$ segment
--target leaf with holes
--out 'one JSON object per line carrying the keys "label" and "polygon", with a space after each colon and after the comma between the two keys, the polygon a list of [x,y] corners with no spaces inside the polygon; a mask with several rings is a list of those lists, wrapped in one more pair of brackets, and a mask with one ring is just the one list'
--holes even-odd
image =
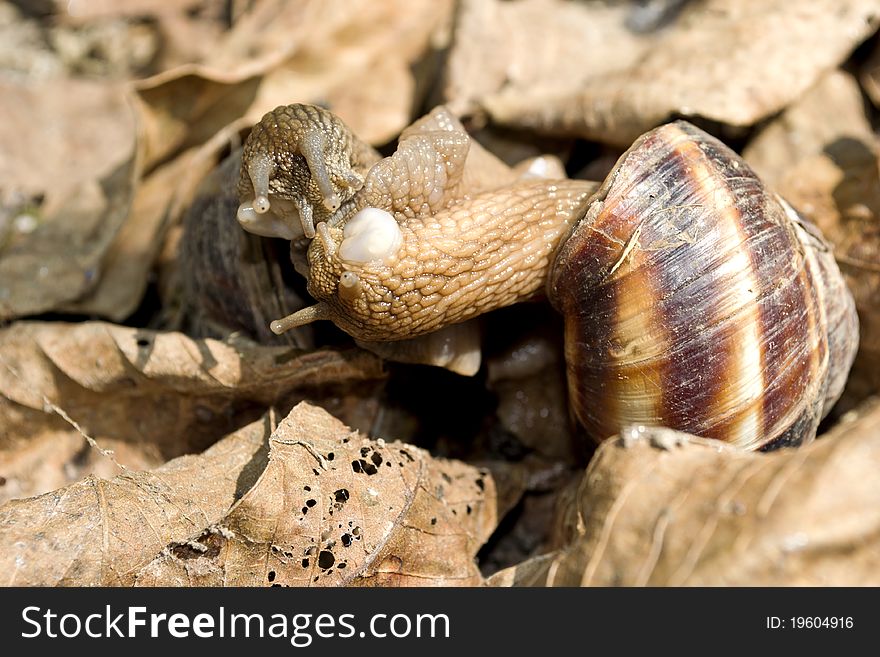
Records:
{"label": "leaf with holes", "polygon": [[189,540],[171,544],[137,575],[137,584],[154,586],[183,585],[377,586],[476,585],[483,582],[475,562],[476,553],[496,527],[498,513],[494,480],[488,472],[456,461],[432,458],[423,450],[402,443],[371,439],[347,428],[322,409],[302,403],[273,431],[269,444],[269,463],[259,479],[221,522]]}

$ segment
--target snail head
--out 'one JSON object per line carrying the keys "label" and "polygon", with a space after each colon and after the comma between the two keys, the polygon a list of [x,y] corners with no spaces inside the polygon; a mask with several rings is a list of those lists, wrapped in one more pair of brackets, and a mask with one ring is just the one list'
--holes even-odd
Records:
{"label": "snail head", "polygon": [[268,113],[256,124],[245,142],[237,191],[241,202],[236,217],[245,230],[259,235],[294,240],[303,236],[311,240],[316,234],[315,225],[324,221],[336,226],[355,210],[351,200],[363,185],[367,164],[363,155],[368,150],[358,142],[340,119],[324,109],[310,105],[297,104],[279,107]]}

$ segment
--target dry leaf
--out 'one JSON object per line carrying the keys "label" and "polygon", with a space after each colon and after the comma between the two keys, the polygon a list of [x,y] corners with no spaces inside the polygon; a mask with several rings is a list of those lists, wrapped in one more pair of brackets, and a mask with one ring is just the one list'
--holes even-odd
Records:
{"label": "dry leaf", "polygon": [[742,452],[716,442],[662,429],[646,429],[602,444],[588,467],[576,499],[577,537],[565,548],[494,575],[490,583],[498,585],[553,585],[557,586],[662,585],[878,585],[880,581],[880,482],[875,474],[880,465],[880,406],[831,432],[823,438],[799,449],[787,449],[767,454]]}
{"label": "dry leaf", "polygon": [[444,96],[451,110],[458,115],[472,114],[479,110],[481,101],[507,88],[513,93],[530,95],[535,87],[576,90],[589,79],[607,73],[625,70],[636,62],[652,41],[652,37],[634,33],[625,26],[631,10],[625,3],[573,2],[566,0],[520,0],[513,2],[498,0],[463,0],[458,11],[454,31],[454,40],[445,74]]}
{"label": "dry leaf", "polygon": [[[640,134],[673,116],[703,118],[735,126],[748,126],[776,112],[801,95],[826,71],[841,63],[856,46],[876,29],[880,13],[878,0],[803,0],[795,5],[788,0],[708,0],[687,4],[675,23],[654,36],[650,48],[625,70],[613,70],[570,84],[556,81],[522,87],[514,85],[481,99],[493,121],[543,131],[568,133],[626,146]],[[554,41],[559,30],[551,24],[542,41]],[[583,57],[602,57],[588,43]]]}
{"label": "dry leaf", "polygon": [[2,585],[37,586],[132,585],[138,569],[146,563],[170,541],[181,541],[220,520],[230,507],[253,482],[265,466],[265,443],[269,428],[266,420],[248,425],[222,440],[201,455],[180,457],[151,472],[126,472],[110,480],[89,477],[68,487],[35,498],[11,501],[0,507],[0,563],[2,567]]}
{"label": "dry leaf", "polygon": [[146,163],[153,163],[182,148],[200,143],[234,120],[244,118],[253,123],[278,105],[300,102],[323,104],[341,116],[359,137],[371,143],[385,143],[409,123],[415,89],[410,67],[430,49],[432,36],[450,19],[452,3],[447,0],[381,0],[364,0],[344,3],[308,2],[303,3],[263,2],[219,43],[208,61],[173,69],[137,83],[146,129]]}
{"label": "dry leaf", "polygon": [[[71,35],[74,42],[78,41],[83,33],[95,28],[111,25],[125,26],[131,29],[149,29],[155,41],[147,63],[151,72],[161,71],[172,66],[200,60],[212,48],[228,29],[230,19],[234,20],[232,3],[221,0],[127,0],[123,3],[116,0],[57,0],[52,21],[56,30],[65,30]],[[102,44],[98,42],[94,45],[100,50]],[[142,74],[146,74],[142,67],[138,67]],[[77,44],[80,49],[86,44]]]}
{"label": "dry leaf", "polygon": [[[802,196],[806,193],[791,186],[791,170],[810,158],[821,155],[828,155],[827,150],[834,142],[847,138],[870,144],[874,137],[858,85],[851,75],[836,69],[823,76],[811,89],[764,128],[748,145],[743,152],[745,158],[766,183],[783,191],[797,192]],[[802,212],[810,212],[815,216],[810,198],[804,198]]]}
{"label": "dry leaf", "polygon": [[[76,324],[18,322],[0,331],[0,473],[8,481],[0,495],[33,495],[68,482],[90,470],[84,466],[101,460],[95,452],[81,453],[84,432],[105,448],[116,450],[122,464],[133,450],[139,453],[131,467],[154,466],[170,458],[204,448],[274,405],[284,411],[299,399],[345,394],[349,386],[359,385],[356,395],[369,398],[373,389],[364,383],[382,379],[381,361],[366,352],[321,350],[306,353],[287,347],[265,347],[241,340],[195,340],[178,333],[164,333],[95,322]],[[51,454],[56,479],[31,468],[35,454]]]}
{"label": "dry leaf", "polygon": [[356,433],[319,408],[300,403],[272,434],[269,443],[269,464],[256,483],[221,521],[188,543],[174,543],[136,575],[138,585],[333,586],[475,585],[483,581],[475,564],[476,553],[495,528],[498,520],[493,479],[487,472],[459,462],[431,458],[425,451],[403,443],[372,440]]}
{"label": "dry leaf", "polygon": [[136,310],[146,289],[148,275],[170,220],[168,208],[180,178],[188,172],[193,153],[186,152],[175,160],[159,168],[141,182],[134,196],[131,208],[126,219],[105,253],[102,263],[102,274],[96,286],[85,296],[61,307],[67,312],[99,316],[121,322]]}
{"label": "dry leaf", "polygon": [[836,71],[827,75],[812,89],[771,123],[752,141],[744,152],[744,157],[764,179],[820,228],[825,236],[833,245],[835,256],[854,296],[860,319],[860,350],[848,383],[847,407],[880,389],[880,169],[878,165],[878,144],[857,83],[848,73]]}
{"label": "dry leaf", "polygon": [[0,178],[3,182],[0,191],[0,320],[49,311],[88,292],[100,279],[100,263],[129,210],[139,169],[135,155],[135,125],[126,91],[119,85],[71,80],[36,85],[0,84]]}
{"label": "dry leaf", "polygon": [[[201,182],[216,165],[220,152],[237,140],[241,122],[234,122],[217,133],[203,145],[187,150],[170,162],[162,165],[140,182],[128,216],[106,253],[102,265],[103,273],[96,287],[86,296],[61,308],[68,312],[95,315],[121,322],[137,309],[148,283],[148,278],[168,231],[180,223],[183,214],[191,205]],[[231,209],[229,217],[233,224],[237,206]]]}

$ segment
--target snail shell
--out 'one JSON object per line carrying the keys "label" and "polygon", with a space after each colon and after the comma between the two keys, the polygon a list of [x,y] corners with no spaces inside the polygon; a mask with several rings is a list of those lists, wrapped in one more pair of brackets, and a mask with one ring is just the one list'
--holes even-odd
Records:
{"label": "snail shell", "polygon": [[818,232],[777,195],[769,192],[742,159],[719,141],[681,120],[654,130],[639,138],[615,167],[557,253],[548,283],[550,301],[565,316],[565,347],[571,406],[588,433],[601,440],[629,424],[661,425],[730,442],[751,449],[796,444],[814,435],[820,420],[840,394],[857,347],[858,331],[855,307],[831,253]]}

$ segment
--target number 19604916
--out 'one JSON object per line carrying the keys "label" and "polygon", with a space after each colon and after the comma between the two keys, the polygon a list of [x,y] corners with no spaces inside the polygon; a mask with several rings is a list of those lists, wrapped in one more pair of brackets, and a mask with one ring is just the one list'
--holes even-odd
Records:
{"label": "number 19604916", "polygon": [[774,616],[767,616],[765,625],[767,629],[852,629],[854,626],[854,621],[852,617],[846,616],[794,616],[786,618]]}

